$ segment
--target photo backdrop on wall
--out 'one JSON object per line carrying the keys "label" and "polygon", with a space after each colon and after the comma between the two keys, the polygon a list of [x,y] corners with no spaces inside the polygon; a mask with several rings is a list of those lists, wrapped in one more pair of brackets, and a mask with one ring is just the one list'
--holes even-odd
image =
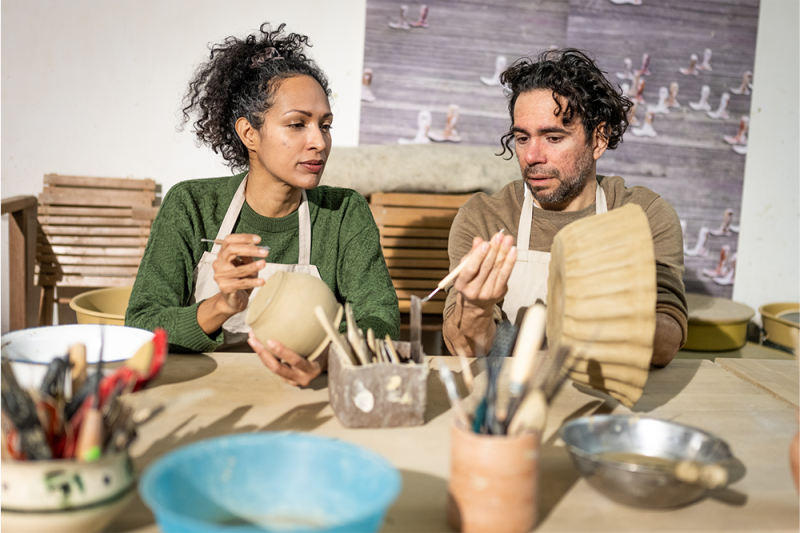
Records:
{"label": "photo backdrop on wall", "polygon": [[589,52],[609,79],[637,103],[622,144],[599,159],[598,174],[623,176],[628,186],[646,185],[674,205],[683,226],[687,291],[731,298],[733,288],[752,87],[759,0],[496,0],[483,2],[430,0],[425,3],[387,0],[367,0],[366,30],[360,138],[361,144],[454,143],[497,146],[509,123],[506,99],[498,78],[500,72],[521,56],[536,54],[549,48],[574,47]]}

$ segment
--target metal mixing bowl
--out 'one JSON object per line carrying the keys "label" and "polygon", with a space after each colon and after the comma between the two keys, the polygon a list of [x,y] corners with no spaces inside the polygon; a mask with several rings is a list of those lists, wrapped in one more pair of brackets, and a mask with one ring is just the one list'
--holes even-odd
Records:
{"label": "metal mixing bowl", "polygon": [[596,490],[615,501],[635,507],[662,508],[685,505],[702,497],[707,489],[704,485],[687,483],[675,477],[674,470],[661,465],[657,466],[610,460],[604,457],[608,454],[638,454],[654,458],[677,462],[688,460],[704,465],[719,465],[725,468],[734,458],[726,442],[704,431],[680,424],[635,416],[599,415],[575,419],[563,425],[560,431],[560,435],[576,468]]}

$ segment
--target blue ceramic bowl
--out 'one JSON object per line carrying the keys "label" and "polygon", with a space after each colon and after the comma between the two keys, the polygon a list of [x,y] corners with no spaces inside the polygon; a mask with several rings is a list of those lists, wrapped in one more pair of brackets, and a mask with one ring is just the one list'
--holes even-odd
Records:
{"label": "blue ceramic bowl", "polygon": [[207,440],[180,448],[161,457],[146,469],[140,480],[139,490],[143,500],[153,512],[163,533],[191,532],[197,533],[229,531],[244,532],[280,531],[305,532],[375,532],[381,527],[386,511],[400,493],[401,478],[397,470],[378,454],[349,443],[308,434],[267,432],[263,433],[231,435]]}

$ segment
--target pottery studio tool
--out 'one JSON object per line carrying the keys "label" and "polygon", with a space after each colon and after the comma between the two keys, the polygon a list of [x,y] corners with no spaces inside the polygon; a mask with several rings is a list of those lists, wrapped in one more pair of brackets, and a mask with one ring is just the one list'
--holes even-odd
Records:
{"label": "pottery studio tool", "polygon": [[442,360],[438,360],[438,369],[440,378],[445,387],[456,421],[465,429],[469,429],[472,424],[461,402],[456,383],[452,373],[448,366]]}
{"label": "pottery studio tool", "polygon": [[410,339],[410,358],[414,361],[421,361],[421,302],[420,298],[415,295],[411,295],[410,300],[410,313],[409,317]]}
{"label": "pottery studio tool", "polygon": [[504,405],[498,406],[498,411],[505,413],[503,419],[508,423],[512,418],[524,394],[531,376],[537,364],[541,362],[537,357],[544,338],[546,319],[546,309],[543,304],[538,303],[528,309],[524,316],[513,351],[511,372],[507,400]]}
{"label": "pottery studio tool", "polygon": [[[224,240],[220,239],[211,239],[201,238],[200,241],[206,243],[211,243],[220,245],[224,244]],[[266,245],[255,245],[259,248],[269,251],[270,247]]]}
{"label": "pottery studio tool", "polygon": [[1,363],[2,379],[0,386],[2,393],[2,410],[7,416],[19,436],[20,449],[27,460],[39,460],[52,459],[52,452],[45,433],[37,414],[35,403],[30,396],[18,383],[8,360],[3,358]]}
{"label": "pottery studio tool", "polygon": [[493,344],[486,359],[488,381],[487,385],[485,418],[482,431],[497,435],[505,433],[505,426],[502,421],[498,419],[498,396],[507,392],[499,390],[499,378],[504,362],[511,354],[517,337],[518,329],[509,320],[503,320],[497,327]]}
{"label": "pottery studio tool", "polygon": [[[470,254],[467,254],[457,266],[444,278],[440,281],[435,289],[427,296],[421,299],[421,303],[424,303],[428,301],[437,293],[441,290],[446,288],[451,283],[452,283],[465,267]],[[502,228],[498,233],[503,233],[506,228]]]}
{"label": "pottery studio tool", "polygon": [[325,331],[327,336],[335,346],[338,355],[343,366],[354,366],[355,356],[352,352],[349,347],[342,339],[340,335],[328,318],[323,307],[319,305],[315,307],[315,314],[320,324]]}
{"label": "pottery studio tool", "polygon": [[87,369],[86,346],[79,343],[69,347],[69,356],[71,383],[71,392],[70,397],[78,392],[83,385],[87,377]]}
{"label": "pottery studio tool", "polygon": [[81,461],[88,462],[96,461],[101,457],[103,440],[103,416],[101,411],[100,390],[100,384],[102,380],[102,367],[104,347],[104,327],[100,326],[100,348],[96,373],[98,377],[94,396],[91,401],[91,404],[85,413],[80,427],[80,431],[76,445],[76,458]]}
{"label": "pottery studio tool", "polygon": [[370,364],[371,358],[368,352],[368,347],[363,333],[357,325],[351,303],[345,302],[345,313],[347,329],[347,339],[352,349],[362,365]]}

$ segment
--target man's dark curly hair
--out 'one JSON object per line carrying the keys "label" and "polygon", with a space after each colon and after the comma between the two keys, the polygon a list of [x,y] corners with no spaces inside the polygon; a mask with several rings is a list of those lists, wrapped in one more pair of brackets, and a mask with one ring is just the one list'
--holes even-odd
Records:
{"label": "man's dark curly hair", "polygon": [[[555,114],[562,117],[562,123],[566,126],[576,118],[582,121],[587,138],[587,143],[591,141],[593,133],[600,124],[604,124],[599,133],[608,140],[608,149],[615,149],[622,140],[623,135],[628,126],[627,115],[633,104],[621,91],[615,89],[590,57],[580,50],[565,47],[565,49],[544,51],[534,60],[527,57],[520,58],[500,76],[501,81],[510,91],[508,107],[513,129],[515,104],[520,94],[539,89],[551,90],[557,106]],[[508,132],[501,137],[502,150],[499,155],[503,155],[508,151],[512,154],[513,133],[510,127]],[[563,97],[567,103],[563,110],[557,96]]]}
{"label": "man's dark curly hair", "polygon": [[263,23],[258,31],[242,39],[231,36],[225,39],[223,43],[211,46],[210,59],[199,67],[190,82],[184,101],[182,126],[189,121],[193,113],[198,117],[193,125],[199,142],[208,145],[216,153],[220,153],[232,169],[245,169],[249,167],[249,152],[236,134],[235,121],[244,116],[256,130],[262,128],[264,115],[273,104],[276,91],[284,80],[299,75],[312,76],[329,97],[331,92],[328,86],[328,79],[315,62],[304,54],[304,48],[310,45],[307,36],[291,33],[287,35],[283,34],[284,23],[273,32],[269,23]]}

